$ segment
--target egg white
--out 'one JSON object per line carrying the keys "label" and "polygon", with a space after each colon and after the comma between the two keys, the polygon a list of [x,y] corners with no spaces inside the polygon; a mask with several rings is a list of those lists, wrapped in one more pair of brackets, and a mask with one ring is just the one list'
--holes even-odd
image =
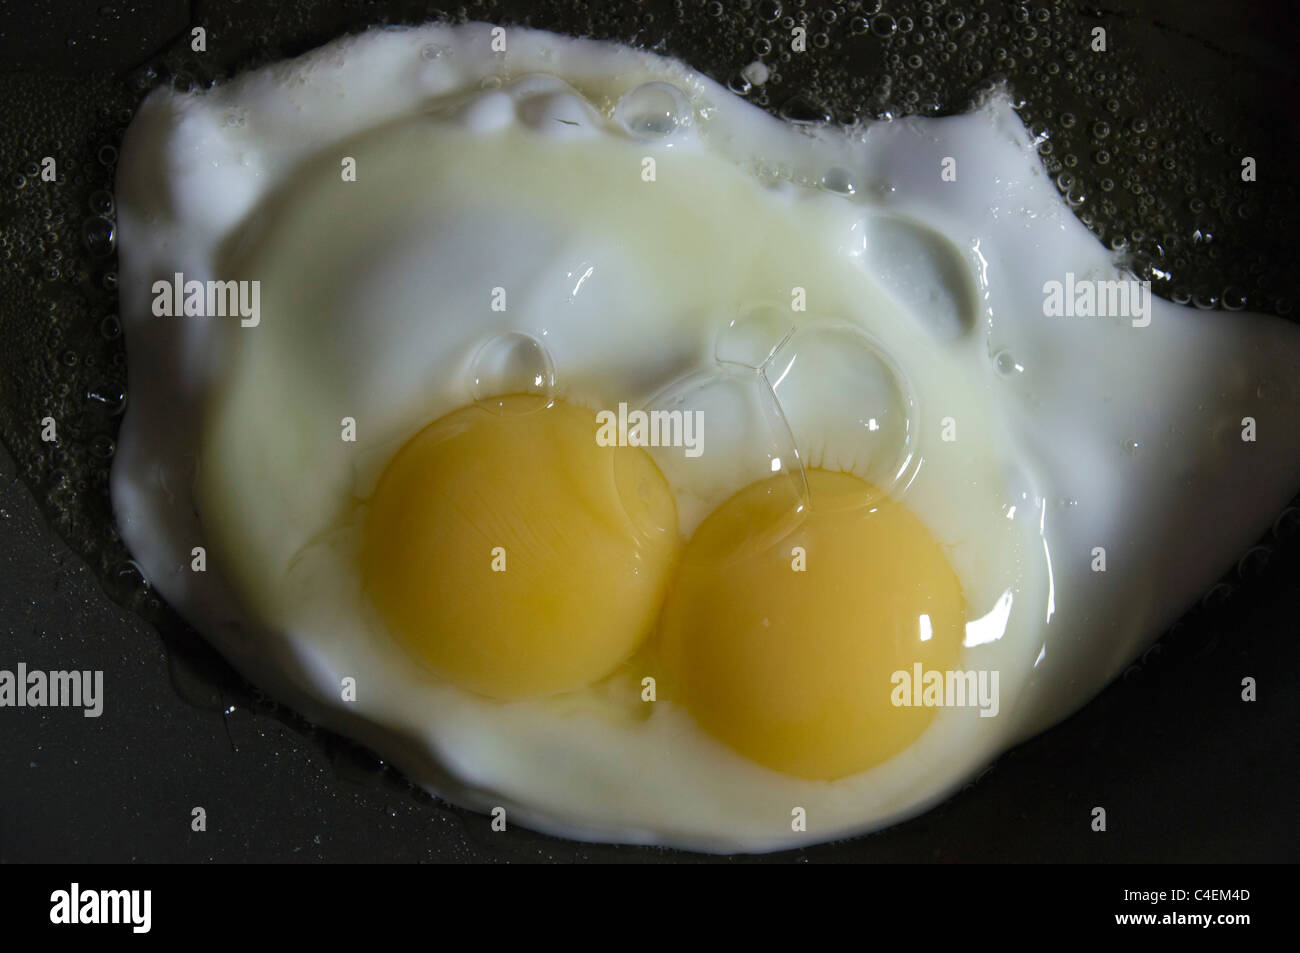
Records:
{"label": "egg white", "polygon": [[[1300,335],[1278,322],[1212,319],[1159,303],[1149,329],[1103,320],[1053,323],[1042,315],[1041,282],[1062,273],[1119,275],[1115,263],[1073,217],[1039,170],[1024,130],[1002,97],[967,117],[870,125],[858,136],[788,128],[678,63],[626,48],[510,28],[507,54],[492,54],[488,25],[372,31],[198,95],[153,94],[127,133],[119,178],[123,316],[130,351],[131,403],[114,469],[113,496],[124,536],[156,587],[250,676],[313,716],[372,745],[420,783],[460,803],[566,836],[722,850],[767,850],[850,835],[912,814],[951,791],[1004,748],[1082,703],[1279,507],[1300,477],[1296,398],[1287,390],[1257,412],[1272,435],[1263,463],[1201,437],[1214,411],[1188,410],[1189,368],[1212,353],[1224,419],[1239,415],[1258,379],[1292,380]],[[909,400],[908,477],[894,489],[946,548],[973,618],[996,619],[968,638],[961,667],[1000,672],[999,716],[943,709],[915,744],[875,769],[835,782],[806,782],[759,767],[708,738],[671,702],[641,703],[639,673],[625,670],[581,693],[527,702],[495,703],[427,677],[386,634],[362,594],[355,561],[366,498],[393,453],[424,425],[471,400],[473,355],[500,334],[524,331],[546,345],[564,398],[596,409],[644,402],[687,381],[728,374],[713,358],[728,321],[755,303],[784,305],[799,286],[809,301],[779,359],[796,354],[835,320],[861,331],[901,373]],[[259,279],[263,320],[253,329],[227,319],[153,318],[146,296],[154,278],[182,271],[188,278]],[[642,139],[619,125],[619,99],[645,82],[672,83],[690,105],[690,123],[667,139]],[[732,490],[761,449],[723,444],[678,492],[685,534]],[[856,455],[832,437],[845,407],[792,420],[809,463]],[[780,399],[796,405],[831,373],[808,358],[781,381]],[[1194,436],[1154,454],[1125,454],[1124,440],[1180,427]],[[1221,539],[1175,516],[1191,504],[1231,519]],[[1094,544],[1123,551],[1129,570],[1102,576],[1088,568]],[[856,183],[851,196],[813,187],[838,169]],[[192,546],[213,548],[213,572],[189,571]],[[1005,349],[1026,369],[1007,379],[990,358]],[[1195,552],[1175,568],[1162,555],[1175,539]],[[940,181],[940,160],[959,156],[958,182]],[[504,313],[486,306],[495,287],[510,295]],[[357,421],[357,441],[340,441],[342,418]],[[339,176],[343,157],[356,160],[356,182]],[[341,700],[342,679],[356,679],[356,701]],[[792,809],[806,811],[807,830],[792,830]]]}

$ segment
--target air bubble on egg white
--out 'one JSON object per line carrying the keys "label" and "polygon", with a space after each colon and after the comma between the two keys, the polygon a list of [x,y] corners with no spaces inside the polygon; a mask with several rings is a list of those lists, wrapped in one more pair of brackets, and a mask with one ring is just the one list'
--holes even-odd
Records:
{"label": "air bubble on egg white", "polygon": [[511,124],[515,117],[515,102],[511,96],[501,90],[491,90],[475,97],[462,107],[459,118],[464,127],[471,132],[483,134],[497,131]]}
{"label": "air bubble on egg white", "polygon": [[1016,359],[1013,353],[1005,348],[994,354],[994,365],[1000,376],[1009,377],[1024,372],[1024,368]]}
{"label": "air bubble on egg white", "polygon": [[719,364],[732,365],[757,371],[768,364],[780,348],[795,331],[794,323],[788,309],[771,305],[759,305],[747,309],[729,320],[719,332],[715,342],[715,359]]}
{"label": "air bubble on egg white", "polygon": [[[679,530],[688,538],[709,514],[741,489],[760,481],[769,481],[769,492],[779,498],[784,517],[769,526],[755,527],[746,545],[751,547],[773,543],[797,528],[807,513],[808,490],[800,455],[780,407],[762,375],[749,368],[718,365],[713,369],[689,374],[633,408],[651,414],[661,435],[669,427],[693,425],[698,452],[687,453],[681,442],[644,447],[675,491]],[[615,463],[620,492],[627,481]]]}
{"label": "air bubble on egg white", "polygon": [[865,224],[865,253],[860,259],[875,279],[940,341],[952,341],[965,335],[975,324],[977,307],[975,271],[963,253],[948,239],[936,231],[902,216],[880,215],[870,217]]}
{"label": "air bubble on egg white", "polygon": [[868,482],[881,493],[899,497],[915,474],[916,400],[902,372],[874,339],[850,323],[824,318],[798,329],[762,373],[770,384],[805,466],[850,473]]}
{"label": "air bubble on egg white", "polygon": [[454,91],[460,81],[455,64],[448,53],[435,46],[426,46],[419,55],[419,61],[415,66],[414,86],[425,96],[432,97],[442,96]]}
{"label": "air bubble on egg white", "polygon": [[823,188],[829,191],[845,195],[853,195],[857,190],[849,171],[840,167],[833,167],[825,172],[820,180]]}
{"label": "air bubble on egg white", "polygon": [[522,100],[540,95],[558,92],[567,92],[577,95],[572,86],[558,77],[545,73],[529,73],[511,82],[507,88],[510,94],[518,100]]}
{"label": "air bubble on egg white", "polygon": [[542,399],[529,412],[548,406],[555,393],[555,374],[553,361],[544,344],[536,338],[523,332],[512,331],[494,337],[482,345],[474,357],[471,375],[471,392],[474,403],[502,416],[507,413],[500,398],[513,395],[534,395]]}
{"label": "air bubble on egg white", "polygon": [[614,118],[629,134],[639,139],[651,141],[672,139],[679,131],[691,126],[694,109],[683,92],[671,84],[660,82],[650,82],[638,86],[624,94],[620,99],[614,111]]}
{"label": "air bubble on egg white", "polygon": [[558,138],[590,138],[600,134],[602,125],[599,115],[587,101],[565,84],[562,88],[521,96],[519,100],[518,111],[519,118],[525,126]]}

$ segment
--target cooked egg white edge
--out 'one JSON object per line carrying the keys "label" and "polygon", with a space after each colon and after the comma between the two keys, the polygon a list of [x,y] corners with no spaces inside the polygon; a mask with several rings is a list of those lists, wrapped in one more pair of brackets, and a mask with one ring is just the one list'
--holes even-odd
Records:
{"label": "cooked egg white edge", "polygon": [[[835,161],[863,176],[862,192],[874,209],[899,213],[951,235],[967,235],[982,294],[981,342],[990,354],[1007,347],[1027,369],[1005,387],[1004,413],[1029,442],[1025,466],[1074,506],[1036,497],[1051,565],[1055,610],[1033,682],[1039,715],[1020,731],[1028,735],[1084,701],[1251,540],[1296,486],[1295,328],[1260,316],[1199,314],[1156,301],[1151,328],[1095,320],[1043,318],[1041,280],[1073,273],[1114,276],[1110,256],[1074,218],[1039,168],[1024,131],[1006,101],[993,99],[972,116],[871,125],[860,142],[791,130],[684,67],[638,52],[513,29],[507,56],[420,56],[430,44],[461,50],[487,46],[485,25],[379,32],[333,44],[295,64],[295,71],[260,71],[202,97],[152,96],[127,136],[119,180],[123,313],[132,359],[131,402],[114,466],[113,497],[126,542],[138,556],[149,538],[162,545],[143,566],[153,585],[190,617],[230,621],[231,600],[214,572],[201,577],[188,572],[189,550],[198,536],[188,498],[190,456],[213,328],[204,321],[160,322],[148,314],[148,276],[178,270],[199,278],[211,275],[210,249],[305,156],[359,129],[416,109],[430,97],[473,85],[486,74],[560,73],[597,101],[601,86],[611,95],[653,78],[685,89],[706,117],[707,145],[741,163]],[[207,633],[257,681],[293,683],[300,708],[390,751],[381,727],[360,728],[339,712],[306,699],[337,674],[299,650],[210,622]],[[1171,440],[1170,428],[1199,438],[1245,405],[1269,432],[1269,462],[1243,460],[1239,447],[1215,452],[1212,465],[1188,474],[1193,440]],[[1128,572],[1090,573],[1090,540],[1124,554]],[[1142,535],[1148,524],[1178,521],[1180,560],[1173,562],[1166,538]],[[1027,252],[1049,255],[1060,267],[1029,278],[1016,273]],[[955,152],[961,160],[958,182],[938,186],[938,159]],[[1281,398],[1257,407],[1250,396],[1262,376],[1282,386]],[[270,147],[230,138],[240,127],[266,130]],[[400,760],[417,779],[430,783],[426,757]],[[768,845],[826,839],[814,823],[807,834]],[[746,845],[704,838],[697,845],[715,850]],[[1042,425],[1044,405],[1059,412],[1055,429]],[[1208,370],[1212,391],[1201,376],[1185,382],[1189,366]],[[664,838],[664,833],[626,831],[625,840]],[[483,808],[495,802],[466,793],[463,798]],[[1097,631],[1108,613],[1117,616],[1109,630]],[[148,366],[158,377],[143,380],[136,369]],[[1124,453],[1127,439],[1138,440],[1138,452]],[[172,144],[193,158],[178,163]],[[1051,319],[1056,334],[1035,332]],[[606,839],[597,817],[591,835]],[[268,665],[261,651],[280,655]]]}

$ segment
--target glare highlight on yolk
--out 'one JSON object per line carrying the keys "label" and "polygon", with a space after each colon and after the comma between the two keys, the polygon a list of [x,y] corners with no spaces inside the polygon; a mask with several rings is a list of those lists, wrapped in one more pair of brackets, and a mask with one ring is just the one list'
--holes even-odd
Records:
{"label": "glare highlight on yolk", "polygon": [[437,420],[406,443],[386,468],[370,501],[361,556],[364,585],[388,629],[433,671],[458,686],[504,700],[575,690],[604,676],[632,654],[653,627],[669,582],[679,546],[675,507],[667,482],[644,449],[598,446],[595,413],[564,402],[517,394],[493,400],[495,412],[473,404]]}
{"label": "glare highlight on yolk", "polygon": [[664,695],[687,706],[703,729],[750,759],[781,772],[809,779],[833,780],[869,769],[907,747],[924,731],[934,715],[934,708],[894,706],[892,675],[921,663],[925,670],[950,670],[958,663],[966,613],[961,587],[939,544],[912,513],[855,476],[815,469],[807,471],[811,509],[800,526],[774,545],[745,545],[756,527],[784,519],[786,503],[764,480],[741,490],[706,518],[689,542],[663,611],[661,651]]}

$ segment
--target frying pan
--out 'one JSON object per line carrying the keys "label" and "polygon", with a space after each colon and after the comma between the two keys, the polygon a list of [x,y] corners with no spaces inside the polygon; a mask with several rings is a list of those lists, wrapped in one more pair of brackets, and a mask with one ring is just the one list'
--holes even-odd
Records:
{"label": "frying pan", "polygon": [[[1104,242],[1125,239],[1135,267],[1163,295],[1207,307],[1245,307],[1289,316],[1298,290],[1290,241],[1300,202],[1289,176],[1297,143],[1295,15],[1289,4],[1088,3],[894,2],[551,3],[487,2],[446,10],[424,4],[95,2],[36,3],[0,14],[0,236],[0,438],[0,667],[103,669],[106,711],[95,720],[74,709],[0,709],[0,861],[748,861],[653,849],[573,843],[517,828],[492,834],[485,819],[430,798],[364,749],[311,725],[244,682],[143,584],[117,538],[107,500],[106,470],[123,405],[125,356],[116,319],[112,244],[97,221],[111,222],[111,163],[130,111],[152,84],[198,85],[371,25],[467,16],[637,43],[677,57],[740,90],[742,67],[762,57],[779,75],[749,97],[788,118],[850,123],[856,115],[960,112],[990,81],[1007,80],[1032,127],[1048,135],[1042,161],[1087,196],[1079,212]],[[866,861],[1294,861],[1295,794],[1300,771],[1290,740],[1300,719],[1300,520],[1292,510],[1120,679],[1065,722],[1011,751],[948,802],[902,825],[849,841],[765,856],[765,860]],[[789,25],[807,23],[815,55],[785,61],[762,45]],[[44,194],[28,166],[50,153],[69,163],[67,183]],[[1258,160],[1258,188],[1244,196],[1232,186],[1232,164],[1248,153]],[[48,412],[68,422],[59,446],[42,445],[37,421]],[[1108,52],[1092,59],[1087,44],[1094,26],[1107,30]],[[1093,805],[1106,806],[1111,830],[1096,835],[1088,822]],[[188,41],[192,26],[207,30],[208,53],[193,54]],[[1240,700],[1244,676],[1258,679],[1258,702]],[[189,830],[193,806],[206,808],[207,832]],[[957,48],[933,45],[939,28]]]}

